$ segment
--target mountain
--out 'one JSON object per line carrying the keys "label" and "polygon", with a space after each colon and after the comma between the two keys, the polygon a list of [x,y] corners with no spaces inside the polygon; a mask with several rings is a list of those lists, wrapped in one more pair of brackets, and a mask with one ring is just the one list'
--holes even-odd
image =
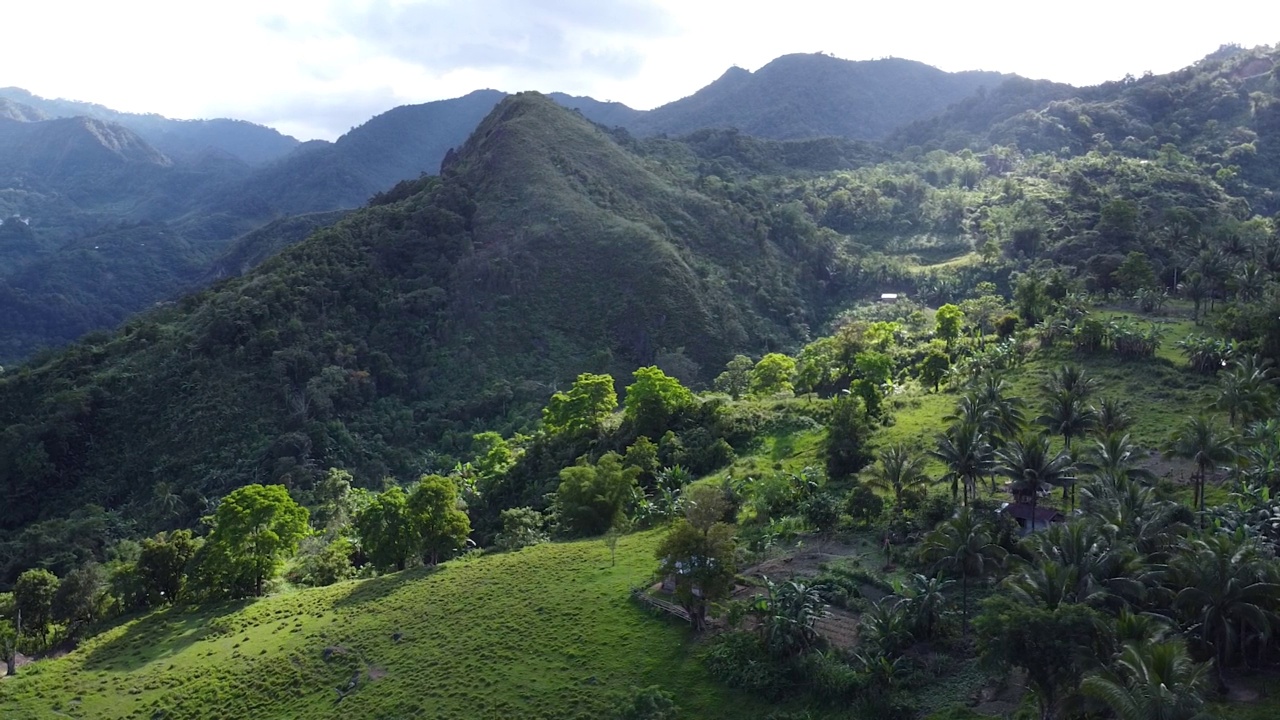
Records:
{"label": "mountain", "polygon": [[687,169],[700,162],[692,151],[686,164],[656,163],[543,96],[522,93],[502,100],[436,177],[408,181],[361,210],[276,255],[249,273],[129,321],[115,335],[98,335],[0,379],[0,485],[9,501],[0,512],[0,528],[11,528],[92,502],[111,509],[146,502],[156,481],[211,496],[255,479],[305,482],[318,467],[351,466],[362,481],[415,475],[433,467],[437,452],[458,452],[477,428],[524,421],[552,390],[586,368],[620,375],[655,361],[694,382],[705,382],[736,352],[791,346],[827,317],[856,288],[849,260],[811,237],[812,227],[766,226],[770,203],[750,193],[738,199],[700,191]]}
{"label": "mountain", "polygon": [[1010,76],[980,71],[949,73],[919,62],[901,59],[851,61],[820,54],[793,54],[777,58],[753,73],[736,66],[695,94],[652,110],[623,125],[636,134],[685,134],[704,127],[733,127],[749,134],[772,139],[791,139],[832,136],[869,140],[882,138],[898,127],[931,116],[984,87],[993,87]]}
{"label": "mountain", "polygon": [[271,128],[244,121],[227,119],[193,120],[175,120],[154,114],[139,114],[120,112],[96,104],[60,99],[47,99],[15,87],[0,88],[0,104],[6,101],[23,105],[39,112],[42,117],[37,119],[84,117],[115,123],[130,129],[165,154],[176,159],[193,159],[212,151],[225,153],[250,165],[258,165],[284,156],[296,148],[300,142]]}

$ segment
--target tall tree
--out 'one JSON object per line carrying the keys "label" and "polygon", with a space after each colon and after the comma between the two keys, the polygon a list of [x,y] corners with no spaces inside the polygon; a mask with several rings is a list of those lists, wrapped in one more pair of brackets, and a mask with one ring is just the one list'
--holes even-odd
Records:
{"label": "tall tree", "polygon": [[896,444],[880,452],[878,462],[872,468],[866,482],[867,486],[887,492],[892,492],[897,508],[902,509],[905,494],[915,489],[924,487],[930,479],[924,471],[923,458],[914,453],[904,445]]}
{"label": "tall tree", "polygon": [[1202,689],[1207,683],[1209,669],[1207,664],[1194,662],[1181,639],[1152,643],[1127,643],[1110,669],[1092,673],[1082,679],[1081,688],[1083,694],[1101,702],[1120,720],[1207,720]]}
{"label": "tall tree", "polygon": [[556,496],[556,504],[562,525],[569,533],[577,535],[597,535],[605,532],[617,522],[638,488],[637,479],[640,473],[640,468],[624,466],[620,455],[610,452],[601,457],[595,465],[582,461],[577,465],[562,470]]}
{"label": "tall tree", "polygon": [[1030,496],[1032,508],[1031,531],[1036,530],[1036,512],[1039,494],[1045,489],[1065,486],[1074,482],[1074,466],[1069,455],[1064,452],[1051,452],[1048,439],[1045,435],[1035,435],[1015,440],[997,453],[997,469],[1000,474],[1010,479],[1015,492]]}
{"label": "tall tree", "polygon": [[993,541],[989,525],[969,508],[965,507],[960,509],[956,516],[940,525],[926,536],[920,553],[924,560],[933,563],[934,569],[961,577],[963,633],[967,635],[969,612],[969,578],[980,579],[985,577],[1002,563],[1008,553]]}
{"label": "tall tree", "polygon": [[543,426],[549,434],[574,433],[595,429],[611,413],[616,409],[618,403],[613,379],[610,375],[583,373],[578,376],[569,391],[554,393],[543,412]]}
{"label": "tall tree", "polygon": [[1204,414],[1189,419],[1175,431],[1165,446],[1164,451],[1167,456],[1183,458],[1194,462],[1196,466],[1196,471],[1193,476],[1195,498],[1194,505],[1202,514],[1205,508],[1205,487],[1210,471],[1215,467],[1228,462],[1235,457],[1231,436],[1222,432]]}
{"label": "tall tree", "polygon": [[43,568],[24,571],[16,581],[13,592],[15,609],[21,616],[23,624],[23,633],[30,636],[38,635],[43,640],[47,638],[49,624],[52,620],[53,603],[59,587],[59,579],[52,573]]}
{"label": "tall tree", "polygon": [[963,489],[963,505],[968,505],[971,498],[976,498],[978,481],[993,468],[992,449],[979,425],[972,423],[955,423],[946,432],[938,436],[936,448],[929,453],[947,466],[947,474],[944,479],[951,480],[953,500],[956,499],[958,486]]}
{"label": "tall tree", "polygon": [[422,555],[424,564],[435,565],[443,559],[464,548],[471,530],[470,522],[466,513],[459,509],[458,488],[452,480],[438,475],[425,475],[407,500],[417,546]]}
{"label": "tall tree", "polygon": [[677,522],[659,544],[655,553],[660,562],[660,573],[675,581],[675,598],[685,610],[695,631],[705,628],[707,610],[712,603],[722,601],[732,590],[736,572],[734,527],[721,521],[726,508],[723,495],[713,488],[694,492],[694,500],[686,506],[686,517]]}
{"label": "tall tree", "polygon": [[207,541],[216,556],[226,563],[229,571],[250,581],[255,595],[261,596],[265,581],[275,576],[287,556],[296,550],[298,542],[310,532],[308,511],[296,503],[283,486],[253,484],[239,488],[223,498],[214,516],[214,528]]}
{"label": "tall tree", "polygon": [[355,518],[355,528],[362,548],[376,567],[383,569],[393,567],[397,570],[404,570],[408,559],[415,551],[415,536],[406,493],[399,487],[392,487],[377,495]]}

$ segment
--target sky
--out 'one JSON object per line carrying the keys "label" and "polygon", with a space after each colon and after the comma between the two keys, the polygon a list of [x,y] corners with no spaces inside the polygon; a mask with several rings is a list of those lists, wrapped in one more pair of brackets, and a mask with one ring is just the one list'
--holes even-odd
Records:
{"label": "sky", "polygon": [[41,96],[90,101],[128,112],[153,112],[176,118],[235,117],[271,126],[300,139],[332,139],[394,106],[461,96],[475,89],[560,91],[647,109],[691,94],[735,65],[754,71],[783,54],[821,52],[847,59],[910,58],[950,71],[982,69],[1082,85],[1186,67],[1226,42],[1250,46],[1280,43],[1280,2],[1231,0],[1187,5],[1130,0],[1043,2],[897,0],[771,0],[296,0],[4,0],[5,41],[0,44],[0,86],[19,86]]}

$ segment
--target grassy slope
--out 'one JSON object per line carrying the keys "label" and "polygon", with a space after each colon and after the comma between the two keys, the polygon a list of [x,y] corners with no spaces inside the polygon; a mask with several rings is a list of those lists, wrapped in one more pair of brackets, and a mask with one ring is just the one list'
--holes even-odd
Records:
{"label": "grassy slope", "polygon": [[[651,574],[656,533],[624,537],[617,548],[617,566],[611,568],[608,551],[600,541],[544,545],[518,552],[449,563],[436,572],[421,570],[274,596],[244,607],[224,607],[192,613],[160,612],[127,622],[93,639],[67,657],[30,666],[21,677],[0,681],[0,717],[47,718],[294,718],[521,717],[525,718],[602,717],[615,699],[636,686],[659,685],[674,693],[688,717],[725,718],[743,714],[749,701],[715,686],[693,654],[682,627],[651,616],[628,600],[628,590]],[[357,689],[339,703],[337,690],[359,673]],[[321,656],[328,646],[347,649],[327,662]]]}

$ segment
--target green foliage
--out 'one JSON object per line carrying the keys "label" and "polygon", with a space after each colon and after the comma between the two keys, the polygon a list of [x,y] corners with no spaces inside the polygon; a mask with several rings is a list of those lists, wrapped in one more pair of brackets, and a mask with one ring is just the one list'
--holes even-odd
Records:
{"label": "green foliage", "polygon": [[642,484],[651,485],[655,479],[660,467],[659,452],[658,446],[647,437],[640,435],[632,445],[627,448],[624,458],[624,465],[637,468],[641,471],[638,478]]}
{"label": "green foliage", "polygon": [[140,604],[151,607],[176,602],[183,598],[188,568],[198,549],[197,543],[189,530],[179,530],[169,534],[162,533],[152,538],[143,539],[139,556],[135,563],[140,587]]}
{"label": "green foliage", "polygon": [[753,367],[750,378],[750,389],[753,394],[767,396],[791,391],[793,387],[792,380],[796,367],[796,363],[794,359],[786,355],[778,353],[768,353]]}
{"label": "green foliage", "polygon": [[936,322],[936,335],[946,341],[948,349],[955,339],[959,337],[965,317],[964,313],[958,306],[951,304],[945,304],[938,309],[935,316]]}
{"label": "green foliage", "polygon": [[356,553],[356,546],[349,538],[340,536],[326,542],[322,536],[312,536],[303,541],[296,559],[297,567],[288,574],[288,579],[292,582],[313,587],[321,587],[352,578],[357,570],[352,564],[352,558]]}
{"label": "green foliage", "polygon": [[755,365],[750,358],[744,355],[736,355],[726,366],[726,370],[715,378],[713,386],[716,391],[727,393],[735,400],[740,399],[750,388],[752,373]]}
{"label": "green foliage", "polygon": [[425,564],[436,565],[464,548],[471,530],[470,522],[467,514],[458,508],[459,504],[457,487],[451,479],[436,475],[427,475],[422,477],[407,501],[414,546],[421,554]]}
{"label": "green foliage", "polygon": [[624,414],[633,425],[638,435],[657,437],[667,430],[674,415],[690,407],[695,401],[692,393],[676,379],[668,376],[655,365],[635,370],[633,384],[627,387]]}
{"label": "green foliage", "polygon": [[545,520],[542,514],[528,507],[504,509],[501,514],[502,532],[497,536],[495,543],[500,549],[513,550],[534,545],[548,541],[549,537],[545,531]]}
{"label": "green foliage", "polygon": [[1052,609],[1021,604],[1005,596],[995,596],[984,601],[982,613],[973,622],[979,638],[979,650],[985,662],[996,668],[1016,667],[1025,670],[1029,682],[1035,689],[1042,714],[1054,707],[1063,694],[1078,687],[1084,673],[1091,669],[1080,662],[1082,658],[1100,658],[1098,650],[1102,641],[1098,612],[1083,605],[1064,604]]}
{"label": "green foliage", "polygon": [[404,570],[408,559],[417,549],[411,514],[408,503],[409,496],[399,487],[392,487],[377,495],[356,517],[354,526],[359,538],[361,547],[375,567],[386,569]]}
{"label": "green foliage", "polygon": [[839,522],[841,506],[839,500],[829,492],[818,492],[806,500],[802,506],[802,511],[806,521],[812,527],[820,533],[830,532],[836,528]]}
{"label": "green foliage", "polygon": [[872,426],[867,414],[865,402],[861,398],[850,396],[838,398],[832,405],[825,446],[827,476],[833,480],[839,480],[854,475],[868,463],[872,456],[870,445]]}
{"label": "green foliage", "polygon": [[59,579],[49,571],[42,569],[31,569],[22,573],[15,584],[13,592],[15,611],[21,614],[24,634],[31,636],[47,637],[48,627],[53,618],[53,605],[59,586]]}
{"label": "green foliage", "polygon": [[560,483],[556,492],[556,512],[563,529],[570,535],[598,535],[610,528],[624,513],[636,490],[640,468],[624,466],[621,457],[612,452],[604,454],[594,466],[584,460],[577,465],[566,468],[560,472]]}
{"label": "green foliage", "polygon": [[617,720],[676,720],[679,714],[677,706],[673,695],[657,686],[651,686],[646,688],[636,690],[631,696],[620,702],[615,716]]}
{"label": "green foliage", "polygon": [[884,500],[870,488],[861,483],[856,483],[846,496],[845,510],[855,522],[867,526],[873,523],[882,515],[884,508]]}
{"label": "green foliage", "polygon": [[700,630],[705,626],[709,606],[726,598],[732,590],[736,570],[734,528],[722,522],[698,523],[694,514],[691,518],[679,520],[659,544],[655,552],[660,562],[659,573],[675,580],[675,598],[688,613],[693,629]]}
{"label": "green foliage", "polygon": [[242,487],[223,498],[213,518],[214,526],[205,547],[210,552],[206,558],[216,584],[206,588],[216,593],[238,595],[246,589],[261,597],[265,582],[275,576],[287,556],[296,550],[298,542],[309,533],[308,511],[293,500],[284,487],[277,485],[266,486],[254,484]]}
{"label": "green foliage", "polygon": [[549,434],[574,433],[594,429],[617,408],[617,397],[612,376],[583,373],[577,379],[569,391],[555,393],[543,411],[543,426]]}
{"label": "green foliage", "polygon": [[101,566],[95,563],[90,563],[71,570],[59,583],[52,604],[52,619],[68,627],[68,636],[77,638],[85,627],[92,624],[104,615],[107,599],[105,594],[106,586],[106,576]]}

